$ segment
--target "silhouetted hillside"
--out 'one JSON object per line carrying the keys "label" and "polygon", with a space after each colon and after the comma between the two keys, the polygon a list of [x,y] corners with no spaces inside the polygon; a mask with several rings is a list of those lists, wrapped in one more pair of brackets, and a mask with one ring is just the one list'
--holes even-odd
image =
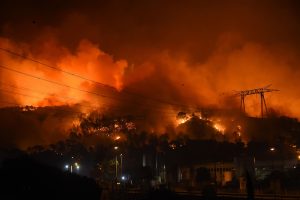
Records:
{"label": "silhouetted hillside", "polygon": [[0,197],[11,198],[11,197],[34,198],[44,199],[47,198],[61,199],[63,197],[70,199],[74,197],[82,196],[86,199],[100,199],[101,191],[97,184],[91,179],[73,174],[63,172],[58,169],[38,163],[29,158],[24,156],[16,159],[5,160],[2,164],[0,171],[0,182],[1,192]]}

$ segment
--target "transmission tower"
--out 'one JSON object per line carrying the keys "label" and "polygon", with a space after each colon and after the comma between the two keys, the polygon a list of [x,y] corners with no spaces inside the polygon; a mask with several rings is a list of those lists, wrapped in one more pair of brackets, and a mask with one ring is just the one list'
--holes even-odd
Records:
{"label": "transmission tower", "polygon": [[[280,91],[276,89],[272,89],[268,88],[272,85],[267,85],[269,86],[265,86],[265,87],[248,90],[238,91],[233,95],[236,96],[240,96],[241,100],[241,104],[240,106],[241,112],[246,113],[245,106],[245,97],[251,95],[258,94],[260,95],[261,107],[261,117],[267,116],[268,112],[265,98],[264,94],[268,92],[278,91]],[[264,112],[265,109],[265,114]]]}

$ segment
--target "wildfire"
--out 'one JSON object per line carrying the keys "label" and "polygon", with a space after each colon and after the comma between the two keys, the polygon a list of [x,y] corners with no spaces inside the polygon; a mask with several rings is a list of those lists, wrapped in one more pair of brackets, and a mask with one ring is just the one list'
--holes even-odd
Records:
{"label": "wildfire", "polygon": [[192,115],[181,112],[179,113],[178,114],[176,118],[176,125],[178,126],[185,123],[192,118]]}
{"label": "wildfire", "polygon": [[37,107],[29,106],[25,106],[23,107],[22,108],[23,113],[24,112],[30,111],[34,111],[38,108]]}
{"label": "wildfire", "polygon": [[[176,119],[176,125],[178,126],[185,123],[191,119],[192,118],[197,118],[205,122],[207,126],[209,126],[215,129],[217,132],[222,134],[223,135],[225,134],[226,128],[222,123],[222,122],[220,118],[210,117],[202,117],[202,113],[200,112],[195,112],[191,114],[183,113],[185,112],[179,112]],[[238,133],[240,137],[240,131],[241,127],[239,127],[238,130],[239,130]]]}
{"label": "wildfire", "polygon": [[80,126],[80,121],[77,117],[76,119],[74,119],[72,123],[74,127]]}
{"label": "wildfire", "polygon": [[[22,105],[45,106],[70,105],[86,102],[90,106],[94,105],[96,95],[90,95],[93,88],[93,82],[97,81],[105,84],[120,91],[123,86],[123,79],[124,71],[127,67],[127,60],[114,60],[112,56],[99,49],[97,45],[87,40],[82,40],[79,44],[75,52],[68,50],[53,38],[46,38],[41,42],[40,46],[47,46],[47,48],[43,48],[39,51],[31,51],[28,49],[19,47],[22,45],[7,38],[0,37],[1,48],[7,49],[12,52],[21,52],[20,55],[29,55],[30,59],[23,58],[21,63],[17,57],[5,51],[0,51],[1,64],[5,65],[5,69],[0,69],[1,73],[5,74],[5,78],[1,80],[1,86],[13,93],[6,94],[6,96],[13,97]],[[103,103],[104,99],[97,98],[96,107]],[[32,49],[37,48],[33,43]],[[13,81],[14,85],[7,85]]]}
{"label": "wildfire", "polygon": [[[86,121],[72,123],[86,134],[117,134],[138,131],[144,128],[146,132],[171,133],[176,132],[176,126],[180,126],[182,132],[193,132],[183,126],[197,126],[210,133],[224,134],[251,138],[252,133],[246,125],[242,129],[221,116],[222,121],[218,121],[213,115],[219,115],[214,111],[218,109],[234,110],[240,107],[239,98],[233,99],[227,94],[234,90],[243,90],[259,87],[269,83],[280,89],[280,93],[270,97],[266,95],[266,104],[272,108],[272,114],[286,115],[300,119],[300,95],[298,91],[300,69],[296,67],[300,64],[297,43],[285,34],[276,35],[277,40],[266,37],[265,26],[271,24],[272,33],[282,33],[278,29],[298,35],[294,30],[299,21],[292,13],[283,21],[284,28],[263,20],[259,23],[252,23],[247,12],[239,14],[241,22],[227,28],[226,23],[238,13],[227,13],[222,6],[208,6],[203,13],[195,9],[199,4],[184,5],[184,9],[180,11],[182,4],[173,4],[171,9],[163,9],[167,4],[159,5],[169,18],[156,23],[160,13],[144,12],[140,20],[140,4],[129,6],[134,10],[129,17],[120,17],[125,15],[127,5],[123,4],[99,6],[104,12],[72,4],[70,8],[54,10],[47,17],[48,12],[40,14],[40,9],[28,9],[33,6],[28,4],[25,10],[35,13],[7,12],[1,21],[0,50],[1,99],[0,108],[13,105],[30,105],[35,106],[26,108],[22,111],[34,111],[35,107],[68,105],[81,107],[72,111],[72,120],[78,112],[88,112],[95,108],[110,116],[136,115],[145,117],[146,122],[140,121],[133,123],[128,120],[122,123],[118,121],[114,124],[110,122]],[[214,12],[221,16],[220,28],[203,30],[199,27],[186,28],[200,19],[204,20],[202,24],[215,24]],[[249,96],[246,101],[248,114],[253,117],[260,113],[259,104],[255,96]],[[185,112],[196,111],[189,114],[183,113],[175,119],[174,112],[181,109]],[[267,10],[270,15],[277,17],[277,6],[272,6],[275,10]],[[177,20],[177,15],[171,14],[175,10],[182,12],[181,16],[188,16]],[[29,23],[34,15],[40,17],[33,24]],[[69,120],[60,119],[60,123],[71,125]],[[52,130],[51,137],[62,134]],[[46,118],[37,122],[43,127]],[[103,44],[107,52],[103,51],[98,44]],[[132,19],[139,19],[140,23],[132,23]],[[135,32],[137,37],[132,37],[131,32]],[[195,123],[186,123],[195,118]],[[155,47],[150,41],[157,41]],[[236,113],[229,111],[227,115]],[[142,29],[139,24],[145,24]],[[121,31],[123,37],[118,37]],[[53,123],[53,129],[58,124]],[[151,35],[148,30],[154,31]],[[125,139],[122,134],[121,140]]]}
{"label": "wildfire", "polygon": [[218,123],[215,123],[213,126],[217,131],[224,135],[225,133],[225,127],[222,125]]}
{"label": "wildfire", "polygon": [[126,122],[126,124],[125,124],[127,129],[130,130],[135,130],[136,128],[136,126],[134,122]]}
{"label": "wildfire", "polygon": [[185,118],[183,119],[177,119],[177,126],[186,122],[191,118]]}
{"label": "wildfire", "polygon": [[241,132],[242,128],[241,125],[237,125],[237,133],[240,138],[241,136]]}

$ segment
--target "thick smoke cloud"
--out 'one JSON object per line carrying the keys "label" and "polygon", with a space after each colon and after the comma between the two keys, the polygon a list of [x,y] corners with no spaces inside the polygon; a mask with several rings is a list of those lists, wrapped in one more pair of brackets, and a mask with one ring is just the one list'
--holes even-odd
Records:
{"label": "thick smoke cloud", "polygon": [[[35,94],[36,98],[7,93],[8,87],[2,85],[0,95],[4,100],[20,104],[32,104],[37,106],[56,105],[79,103],[102,107],[109,111],[146,115],[149,121],[144,125],[164,133],[166,124],[172,123],[177,112],[183,110],[192,110],[197,107],[239,108],[239,99],[228,99],[228,94],[232,94],[234,90],[252,89],[270,84],[281,91],[266,95],[268,107],[275,109],[278,113],[300,118],[300,92],[299,88],[300,62],[299,56],[300,38],[299,15],[300,7],[298,1],[242,1],[236,0],[224,1],[146,1],[127,0],[123,1],[51,1],[47,2],[34,0],[22,1],[3,1],[0,10],[0,46],[46,63],[106,84],[117,89],[115,91],[41,66],[35,63],[8,54],[0,51],[1,64],[29,73],[103,95],[102,97],[88,94],[21,76],[3,69],[0,70],[1,81],[37,91],[47,91],[47,94]],[[246,111],[253,116],[259,116],[259,98],[253,96],[246,99]],[[172,102],[171,106],[158,101]],[[190,109],[177,105],[189,105]]]}

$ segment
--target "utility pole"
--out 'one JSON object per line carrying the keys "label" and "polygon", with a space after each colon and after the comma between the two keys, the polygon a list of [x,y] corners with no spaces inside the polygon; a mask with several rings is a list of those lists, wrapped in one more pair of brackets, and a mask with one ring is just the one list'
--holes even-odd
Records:
{"label": "utility pole", "polygon": [[123,166],[123,162],[122,164],[123,160],[123,156],[124,155],[120,154],[120,175],[122,180],[123,172],[122,174],[123,169],[122,171]]}
{"label": "utility pole", "polygon": [[241,103],[240,108],[241,112],[245,113],[246,112],[245,109],[245,95],[241,94]]}
{"label": "utility pole", "polygon": [[[237,91],[235,95],[234,93],[234,96],[240,96],[241,100],[241,104],[240,106],[241,112],[245,114],[245,97],[251,95],[258,94],[260,95],[261,107],[261,118],[264,118],[264,116],[267,116],[268,112],[265,98],[264,94],[268,92],[278,91],[280,91],[276,89],[272,89],[268,88],[272,85],[270,85],[260,88],[253,89],[249,90]],[[265,109],[265,114],[264,112]]]}
{"label": "utility pole", "polygon": [[116,154],[115,161],[115,177],[117,181],[118,173],[118,159]]}

